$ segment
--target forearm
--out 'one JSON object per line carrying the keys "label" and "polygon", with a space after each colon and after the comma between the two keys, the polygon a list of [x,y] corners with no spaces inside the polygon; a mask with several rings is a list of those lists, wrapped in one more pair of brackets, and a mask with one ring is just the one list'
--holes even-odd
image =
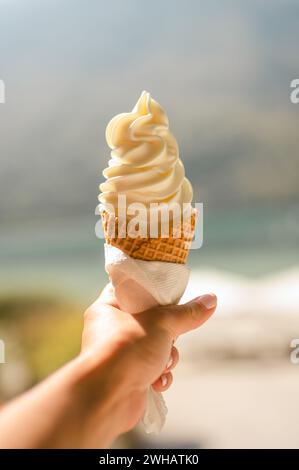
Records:
{"label": "forearm", "polygon": [[92,364],[92,358],[80,356],[52,375],[42,383],[6,405],[0,412],[0,448],[60,448],[103,447],[108,446],[117,434],[117,404],[119,400],[110,384],[107,371],[112,366],[108,363]]}

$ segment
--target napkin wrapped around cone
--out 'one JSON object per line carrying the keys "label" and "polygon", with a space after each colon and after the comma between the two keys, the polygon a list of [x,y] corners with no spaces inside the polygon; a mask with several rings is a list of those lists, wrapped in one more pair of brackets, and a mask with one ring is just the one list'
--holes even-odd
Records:
{"label": "napkin wrapped around cone", "polygon": [[[115,293],[116,298],[121,309],[132,314],[146,310],[158,305],[165,305],[178,303],[186,288],[189,277],[189,269],[185,264],[194,232],[196,219],[196,211],[192,212],[191,219],[181,229],[181,237],[174,238],[173,233],[167,238],[131,238],[127,236],[123,238],[118,238],[117,217],[102,210],[101,214],[105,238],[105,268],[108,274]],[[167,410],[162,394],[150,388],[148,391],[145,412],[142,420],[146,433],[158,433],[162,428],[165,422]]]}

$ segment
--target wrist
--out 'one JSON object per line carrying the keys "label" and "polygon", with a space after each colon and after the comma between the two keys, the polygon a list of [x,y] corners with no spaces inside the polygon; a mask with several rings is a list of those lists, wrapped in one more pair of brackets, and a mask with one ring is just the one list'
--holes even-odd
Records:
{"label": "wrist", "polygon": [[81,417],[83,446],[92,447],[108,447],[112,442],[122,431],[122,416],[126,401],[126,390],[123,369],[116,358],[106,358],[101,360],[91,353],[83,353],[73,360],[72,364],[73,372],[72,386],[74,398],[79,410],[79,414]]}

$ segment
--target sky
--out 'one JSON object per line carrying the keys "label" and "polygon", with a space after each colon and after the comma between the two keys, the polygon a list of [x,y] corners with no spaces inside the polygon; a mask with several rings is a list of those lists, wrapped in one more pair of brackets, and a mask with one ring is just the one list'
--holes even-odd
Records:
{"label": "sky", "polygon": [[104,135],[106,125],[113,115],[132,109],[142,90],[150,91],[168,113],[171,129],[178,141],[186,172],[195,189],[195,199],[218,211],[239,210],[261,207],[278,206],[292,208],[298,201],[299,146],[298,127],[299,107],[290,102],[290,81],[298,77],[299,3],[291,0],[245,1],[151,0],[114,0],[110,1],[88,0],[0,0],[0,77],[6,84],[6,104],[0,104],[0,219],[5,223],[15,220],[93,213],[97,201],[98,185],[103,179],[101,173],[109,157]]}

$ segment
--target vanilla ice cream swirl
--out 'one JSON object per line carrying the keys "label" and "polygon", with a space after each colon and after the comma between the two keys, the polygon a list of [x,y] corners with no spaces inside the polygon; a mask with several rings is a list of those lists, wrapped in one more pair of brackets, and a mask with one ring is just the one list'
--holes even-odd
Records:
{"label": "vanilla ice cream swirl", "polygon": [[148,209],[151,203],[165,203],[171,206],[172,203],[191,203],[193,193],[191,184],[185,176],[185,172],[183,164],[179,157],[179,152],[176,140],[169,130],[169,122],[166,114],[159,104],[151,98],[150,93],[143,91],[137,103],[131,112],[117,115],[110,121],[106,129],[106,138],[111,151],[111,157],[107,167],[103,172],[106,181],[99,186],[101,192],[99,199],[104,207],[108,204],[112,204],[117,212],[118,195],[125,195],[127,204],[136,203],[141,203]]}

